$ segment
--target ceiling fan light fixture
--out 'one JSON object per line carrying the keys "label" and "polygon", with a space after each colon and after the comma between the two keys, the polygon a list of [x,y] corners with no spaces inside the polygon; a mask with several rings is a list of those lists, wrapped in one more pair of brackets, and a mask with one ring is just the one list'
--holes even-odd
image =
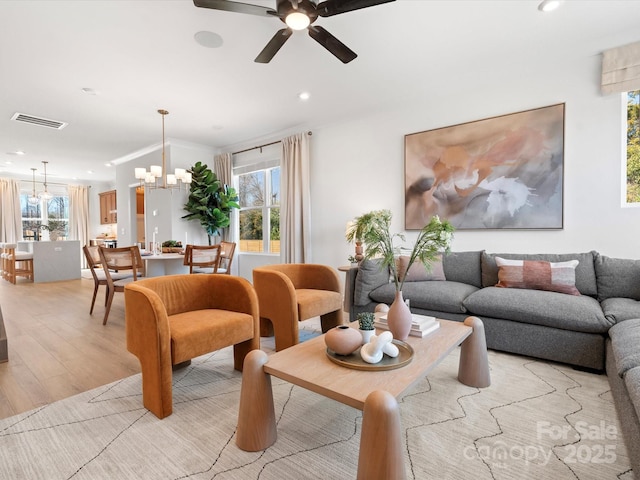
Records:
{"label": "ceiling fan light fixture", "polygon": [[285,22],[291,29],[296,30],[302,30],[306,28],[310,25],[310,18],[306,14],[299,12],[292,12],[285,17]]}

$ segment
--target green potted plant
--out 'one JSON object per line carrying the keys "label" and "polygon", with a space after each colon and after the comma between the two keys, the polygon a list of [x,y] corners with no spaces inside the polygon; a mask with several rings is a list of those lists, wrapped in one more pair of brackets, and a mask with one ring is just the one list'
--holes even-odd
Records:
{"label": "green potted plant", "polygon": [[182,250],[182,244],[180,241],[172,240],[167,240],[169,241],[164,241],[162,244],[162,253],[180,253]]}
{"label": "green potted plant", "polygon": [[375,334],[375,314],[371,312],[362,312],[357,314],[356,318],[359,325],[359,329],[363,339],[363,344],[369,343],[371,336]]}
{"label": "green potted plant", "polygon": [[[409,250],[393,244],[398,240],[405,242],[407,238],[402,234],[396,233],[392,234],[390,230],[392,215],[390,210],[375,210],[355,218],[346,234],[347,241],[353,241],[357,238],[361,239],[366,247],[364,255],[365,259],[379,258],[381,262],[381,268],[389,268],[395,287],[396,293],[394,301],[389,310],[388,317],[389,328],[397,339],[402,340],[407,338],[411,325],[411,314],[402,297],[402,290],[406,276],[400,278],[396,258],[404,250]],[[441,221],[438,216],[433,216],[420,232],[410,252],[406,269],[407,273],[416,260],[420,262],[428,269],[441,252],[449,251],[451,241],[453,236],[454,228],[447,220]],[[397,323],[401,323],[400,328],[391,327]]]}
{"label": "green potted plant", "polygon": [[220,182],[215,173],[205,164],[198,162],[188,171],[193,175],[188,200],[183,209],[189,213],[181,218],[191,220],[198,220],[207,233],[209,246],[212,244],[211,237],[220,235],[220,230],[230,225],[231,210],[240,208],[236,191],[231,187]]}
{"label": "green potted plant", "polygon": [[49,237],[51,241],[57,241],[59,237],[63,237],[66,235],[67,225],[67,221],[53,219],[49,219],[47,224],[39,225],[42,230],[49,230]]}

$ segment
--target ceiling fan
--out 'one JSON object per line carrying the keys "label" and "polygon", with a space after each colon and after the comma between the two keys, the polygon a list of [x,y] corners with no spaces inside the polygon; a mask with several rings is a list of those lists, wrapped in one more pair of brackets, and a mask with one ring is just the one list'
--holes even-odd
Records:
{"label": "ceiling fan", "polygon": [[310,36],[345,64],[355,59],[358,55],[322,27],[312,25],[318,17],[327,17],[390,2],[396,0],[327,0],[317,4],[312,0],[276,0],[277,4],[276,9],[255,5],[226,0],[194,0],[195,6],[205,8],[278,18],[287,24],[286,28],[279,30],[256,58],[254,62],[263,63],[269,63],[295,30],[307,29]]}

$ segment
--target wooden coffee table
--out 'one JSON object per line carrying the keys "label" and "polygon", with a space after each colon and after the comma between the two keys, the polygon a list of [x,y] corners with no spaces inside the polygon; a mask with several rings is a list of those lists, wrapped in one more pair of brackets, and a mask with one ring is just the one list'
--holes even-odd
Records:
{"label": "wooden coffee table", "polygon": [[409,337],[406,342],[415,350],[412,361],[399,369],[380,371],[365,371],[347,368],[331,361],[326,354],[324,335],[298,344],[269,356],[261,350],[254,350],[245,357],[236,441],[239,448],[246,451],[258,451],[266,449],[275,442],[277,437],[275,413],[271,385],[271,375],[363,411],[363,416],[357,478],[369,480],[382,479],[405,479],[405,471],[399,410],[396,399],[423,378],[455,348],[462,344],[457,380],[466,385],[482,388],[490,386],[490,381],[484,327],[480,319],[470,316],[464,323],[444,320],[440,320],[440,329],[424,338]]}

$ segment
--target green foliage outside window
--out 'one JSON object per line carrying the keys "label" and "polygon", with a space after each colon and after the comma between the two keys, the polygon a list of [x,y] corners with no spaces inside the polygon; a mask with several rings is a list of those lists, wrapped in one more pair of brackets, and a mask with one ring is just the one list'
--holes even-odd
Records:
{"label": "green foliage outside window", "polygon": [[640,202],[640,90],[628,92],[627,113],[627,203],[636,203]]}

